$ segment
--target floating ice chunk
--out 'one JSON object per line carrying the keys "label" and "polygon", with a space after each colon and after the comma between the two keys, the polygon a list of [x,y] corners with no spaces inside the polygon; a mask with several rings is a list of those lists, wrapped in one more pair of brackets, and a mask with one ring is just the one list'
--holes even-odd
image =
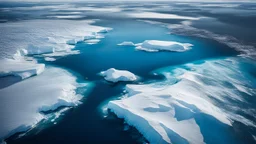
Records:
{"label": "floating ice chunk", "polygon": [[99,74],[105,78],[105,80],[113,82],[124,81],[133,81],[137,80],[137,77],[132,73],[128,71],[124,70],[117,70],[113,68],[108,69],[107,71],[103,71]]}
{"label": "floating ice chunk", "polygon": [[0,106],[0,113],[1,117],[0,126],[0,141],[5,138],[17,132],[21,132],[29,129],[46,117],[39,111],[43,110],[46,111],[51,110],[55,110],[59,107],[64,106],[75,106],[81,103],[80,101],[82,96],[76,93],[77,87],[89,87],[88,83],[83,82],[78,84],[75,76],[68,72],[62,69],[58,68],[51,67],[47,67],[44,73],[32,78],[30,78],[2,89],[0,89],[0,99],[1,97]]}
{"label": "floating ice chunk", "polygon": [[194,45],[187,43],[182,43],[171,41],[167,41],[151,40],[148,40],[144,41],[144,42],[140,44],[136,44],[136,49],[138,50],[142,50],[150,52],[156,52],[162,50],[166,51],[183,52],[189,50]]}
{"label": "floating ice chunk", "polygon": [[125,41],[117,45],[124,46],[134,46],[136,45],[132,42],[128,41]]}
{"label": "floating ice chunk", "polygon": [[38,64],[34,62],[30,61],[21,60],[5,59],[4,60],[0,60],[0,77],[3,76],[12,75],[21,77],[23,79],[36,75],[37,75],[43,72],[45,67],[45,65],[43,64]]}
{"label": "floating ice chunk", "polygon": [[45,59],[44,57],[45,61],[55,61],[57,59],[50,57],[45,57]]}
{"label": "floating ice chunk", "polygon": [[87,44],[93,45],[91,44],[96,44],[101,41],[98,39],[90,39],[85,41]]}
{"label": "floating ice chunk", "polygon": [[111,30],[113,29],[111,28],[103,28],[105,29],[101,29],[101,30],[97,32],[100,33],[107,33]]}
{"label": "floating ice chunk", "polygon": [[201,18],[199,17],[195,17],[183,16],[172,14],[159,13],[155,12],[130,12],[132,13],[128,13],[128,17],[129,16],[133,18],[142,18],[157,19],[177,19],[192,20],[198,20]]}

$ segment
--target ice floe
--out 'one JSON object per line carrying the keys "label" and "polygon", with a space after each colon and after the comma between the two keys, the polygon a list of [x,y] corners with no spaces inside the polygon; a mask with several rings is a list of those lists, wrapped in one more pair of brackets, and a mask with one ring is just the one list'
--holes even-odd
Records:
{"label": "ice floe", "polygon": [[105,71],[100,72],[100,75],[104,77],[105,79],[105,80],[113,82],[124,81],[133,81],[137,80],[136,74],[135,76],[133,73],[132,73],[128,71],[124,70],[119,70],[112,68],[109,69]]}
{"label": "ice floe", "polygon": [[[119,100],[113,100],[108,103],[108,108],[112,110],[119,118],[123,118],[128,124],[133,126],[139,130],[150,143],[187,143],[198,144],[206,142],[203,136],[202,131],[203,127],[198,126],[196,115],[206,114],[216,119],[220,123],[232,126],[234,121],[238,121],[248,126],[255,127],[254,123],[240,114],[240,112],[236,113],[235,109],[242,109],[248,113],[248,109],[238,105],[238,104],[233,101],[241,102],[243,106],[248,102],[240,96],[246,92],[247,95],[252,96],[256,94],[256,91],[250,85],[250,80],[243,76],[239,70],[240,64],[245,60],[232,58],[233,59],[215,60],[207,61],[200,64],[196,63],[179,66],[174,66],[161,69],[154,72],[162,74],[167,78],[164,81],[140,85],[127,85],[126,90],[129,95]],[[250,115],[256,116],[252,114],[256,111],[251,111]]]}
{"label": "ice floe", "polygon": [[19,78],[24,79],[32,76],[37,75],[43,72],[45,67],[45,65],[43,64],[37,64],[36,62],[32,61],[19,60],[9,59],[2,59],[4,60],[0,60],[0,77],[5,76],[11,75],[21,77]]}
{"label": "ice floe", "polygon": [[168,41],[152,40],[148,40],[144,41],[144,42],[140,44],[136,44],[136,49],[138,50],[142,50],[150,52],[155,52],[163,50],[166,51],[183,52],[189,50],[194,45],[187,43],[181,43],[173,41]]}
{"label": "ice floe", "polygon": [[128,41],[125,41],[117,45],[124,46],[134,46],[136,45],[132,42]]}
{"label": "ice floe", "polygon": [[76,89],[79,87],[85,87],[88,91],[90,84],[86,82],[79,83],[76,81],[77,77],[65,70],[58,68],[51,67],[47,67],[43,73],[35,77],[30,78],[17,83],[5,88],[0,89],[0,95],[1,99],[0,104],[0,113],[1,117],[0,126],[0,141],[5,138],[17,132],[26,131],[34,126],[43,119],[45,118],[44,114],[40,113],[42,111],[55,110],[62,106],[75,106],[81,103],[80,101],[82,97],[80,94],[76,93]]}
{"label": "ice floe", "polygon": [[153,40],[145,40],[144,42],[135,44],[133,42],[125,41],[117,45],[124,46],[135,46],[137,50],[141,50],[149,52],[167,51],[179,52],[183,52],[189,50],[193,45],[189,43],[182,43],[173,41],[169,41]]}
{"label": "ice floe", "polygon": [[133,12],[126,14],[130,17],[135,18],[142,18],[157,19],[177,19],[192,20],[198,20],[201,18],[199,17],[195,17],[183,16],[172,14],[161,13],[153,12]]}

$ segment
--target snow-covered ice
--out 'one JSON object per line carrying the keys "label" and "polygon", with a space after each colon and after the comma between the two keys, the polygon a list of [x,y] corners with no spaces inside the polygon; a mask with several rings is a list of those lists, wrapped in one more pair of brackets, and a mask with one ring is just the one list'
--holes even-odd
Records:
{"label": "snow-covered ice", "polygon": [[195,17],[183,16],[172,14],[159,13],[155,12],[146,12],[140,11],[142,12],[135,12],[127,13],[128,16],[134,18],[143,18],[158,19],[177,19],[192,20],[198,20],[201,18],[199,17]]}
{"label": "snow-covered ice", "polygon": [[51,67],[47,67],[43,73],[35,77],[30,78],[2,89],[0,89],[0,95],[1,99],[0,104],[0,113],[1,117],[0,126],[0,140],[9,136],[17,132],[25,131],[34,126],[40,121],[44,119],[44,115],[39,112],[42,111],[54,110],[61,106],[75,106],[81,103],[80,101],[82,96],[76,93],[76,87],[84,87],[89,88],[89,83],[84,82],[80,83],[76,82],[77,77],[65,70],[58,68]]}
{"label": "snow-covered ice", "polygon": [[179,52],[183,52],[189,50],[194,45],[187,43],[181,43],[173,41],[168,41],[152,40],[146,40],[142,43],[138,44],[136,44],[136,48],[137,50],[141,50],[151,52],[157,52],[162,50],[167,51]]}
{"label": "snow-covered ice", "polygon": [[[247,102],[239,95],[246,93],[251,96],[256,94],[256,90],[249,86],[249,80],[244,78],[239,71],[239,66],[242,59],[233,59],[217,60],[207,61],[201,64],[188,64],[176,67],[174,66],[161,69],[154,72],[162,74],[166,77],[166,80],[158,82],[140,85],[126,85],[126,91],[128,92],[128,96],[124,97],[120,100],[113,100],[108,103],[108,108],[112,110],[119,118],[124,118],[126,122],[139,130],[150,143],[189,143],[196,144],[205,143],[200,126],[197,124],[195,115],[204,114],[211,116],[221,123],[231,126],[234,119],[235,120],[250,126],[255,127],[253,122],[241,115],[226,109],[243,109],[243,111],[249,111],[245,108],[242,108],[234,104],[234,101],[228,101],[231,99],[245,103]],[[224,85],[228,83],[233,84],[233,87],[228,87]],[[213,101],[217,99],[222,107],[218,106],[218,104]],[[249,114],[253,116],[253,112]]]}
{"label": "snow-covered ice", "polygon": [[89,39],[84,41],[87,42],[85,43],[92,45],[92,44],[96,44],[100,42],[100,39]]}
{"label": "snow-covered ice", "polygon": [[132,73],[128,71],[124,70],[119,70],[112,68],[109,69],[105,71],[100,72],[100,75],[104,77],[105,79],[105,80],[113,82],[124,81],[133,81],[137,80],[136,74],[135,76],[133,73]]}
{"label": "snow-covered ice", "polygon": [[79,21],[65,20],[61,20],[55,19],[57,20],[30,20],[14,22],[2,23],[0,26],[0,33],[5,36],[1,38],[0,45],[0,49],[3,53],[0,54],[0,58],[4,58],[8,57],[11,58],[19,49],[18,53],[25,55],[27,54],[29,55],[46,53],[59,52],[64,52],[69,53],[74,48],[74,44],[79,41],[83,41],[85,36],[90,36],[98,32],[104,31],[108,31],[111,29],[109,28],[91,25],[95,22],[92,20],[83,20]]}
{"label": "snow-covered ice", "polygon": [[32,61],[19,60],[9,59],[2,59],[4,60],[0,60],[0,77],[9,75],[18,76],[22,78],[23,79],[36,75],[37,75],[43,72],[45,67],[45,65],[43,64],[37,64],[36,62]]}

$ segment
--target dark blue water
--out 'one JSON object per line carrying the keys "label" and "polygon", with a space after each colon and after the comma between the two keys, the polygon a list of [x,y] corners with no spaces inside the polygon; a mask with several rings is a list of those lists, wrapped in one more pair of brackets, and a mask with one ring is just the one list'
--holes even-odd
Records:
{"label": "dark blue water", "polygon": [[[96,25],[112,27],[114,29],[105,35],[105,38],[95,45],[89,45],[85,43],[78,43],[75,48],[80,50],[82,54],[76,55],[72,55],[61,58],[54,62],[47,62],[50,64],[70,69],[75,72],[80,74],[87,80],[95,82],[95,86],[89,96],[83,99],[83,104],[68,111],[62,119],[55,125],[50,126],[46,128],[40,127],[36,128],[29,134],[19,139],[10,138],[7,143],[45,144],[54,143],[130,143],[140,143],[145,140],[136,130],[132,128],[126,131],[123,130],[124,128],[123,120],[117,118],[111,114],[104,119],[100,111],[102,104],[112,98],[116,98],[121,94],[126,83],[123,82],[115,84],[108,83],[101,77],[97,75],[100,71],[112,68],[128,70],[141,77],[142,82],[161,79],[161,76],[150,75],[150,71],[166,66],[177,65],[198,60],[238,55],[236,51],[226,46],[210,40],[172,35],[168,34],[169,30],[162,27],[133,20],[103,20],[96,23]],[[154,40],[166,40],[190,43],[194,45],[192,49],[188,51],[180,53],[176,52],[164,52],[150,53],[136,50],[130,46],[116,46],[123,41],[131,41],[135,43],[139,43],[145,40]],[[201,116],[197,121],[203,125],[211,125],[216,122],[209,120],[209,123],[205,123]],[[211,127],[215,133],[222,129],[223,125],[218,127]],[[206,116],[206,119],[211,119]],[[216,140],[221,142],[221,139]]]}

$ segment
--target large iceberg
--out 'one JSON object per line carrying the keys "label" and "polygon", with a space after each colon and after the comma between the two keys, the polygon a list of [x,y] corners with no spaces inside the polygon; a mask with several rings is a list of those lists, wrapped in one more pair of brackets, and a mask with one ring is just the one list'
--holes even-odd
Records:
{"label": "large iceberg", "polygon": [[0,141],[5,138],[17,132],[26,131],[34,126],[43,119],[45,118],[44,114],[40,113],[43,111],[54,110],[62,106],[75,106],[81,103],[80,101],[82,96],[76,92],[77,87],[84,87],[88,88],[89,84],[85,82],[79,83],[76,81],[77,77],[65,70],[58,68],[51,67],[47,67],[45,71],[41,74],[35,77],[30,78],[2,89],[0,89],[0,99],[1,97],[0,106],[0,113],[1,117],[0,126]]}
{"label": "large iceberg", "polygon": [[136,74],[135,76],[133,73],[132,73],[128,71],[124,70],[119,70],[112,68],[109,69],[105,71],[103,71],[99,74],[105,78],[105,80],[113,82],[124,81],[133,81],[137,80]]}
{"label": "large iceberg", "polygon": [[241,114],[235,112],[236,109],[240,109],[241,111],[254,117],[253,112],[250,107],[242,107],[233,102],[237,101],[243,105],[247,104],[246,100],[240,96],[246,94],[250,96],[256,95],[256,91],[250,85],[249,80],[242,76],[239,70],[241,59],[226,59],[224,60],[215,60],[209,61],[199,64],[200,63],[182,65],[182,66],[164,68],[156,71],[155,72],[162,74],[167,78],[164,81],[140,85],[127,85],[126,88],[128,95],[120,100],[113,100],[108,103],[108,108],[112,110],[119,118],[123,118],[128,124],[133,126],[141,132],[150,143],[187,143],[198,144],[207,142],[204,138],[202,132],[203,127],[200,126],[197,122],[197,115],[207,115],[215,119],[221,124],[228,126],[232,126],[234,120],[251,127],[255,127],[254,123]]}
{"label": "large iceberg", "polygon": [[194,45],[187,43],[181,43],[173,41],[168,41],[152,40],[146,40],[142,43],[138,44],[136,44],[136,49],[138,50],[142,50],[150,52],[155,52],[163,50],[164,51],[182,52],[189,50]]}
{"label": "large iceberg", "polygon": [[21,77],[19,78],[24,79],[32,76],[37,75],[43,72],[45,67],[45,65],[43,64],[37,64],[36,62],[30,61],[21,60],[7,59],[2,59],[4,60],[0,60],[0,77],[5,76],[11,75]]}

